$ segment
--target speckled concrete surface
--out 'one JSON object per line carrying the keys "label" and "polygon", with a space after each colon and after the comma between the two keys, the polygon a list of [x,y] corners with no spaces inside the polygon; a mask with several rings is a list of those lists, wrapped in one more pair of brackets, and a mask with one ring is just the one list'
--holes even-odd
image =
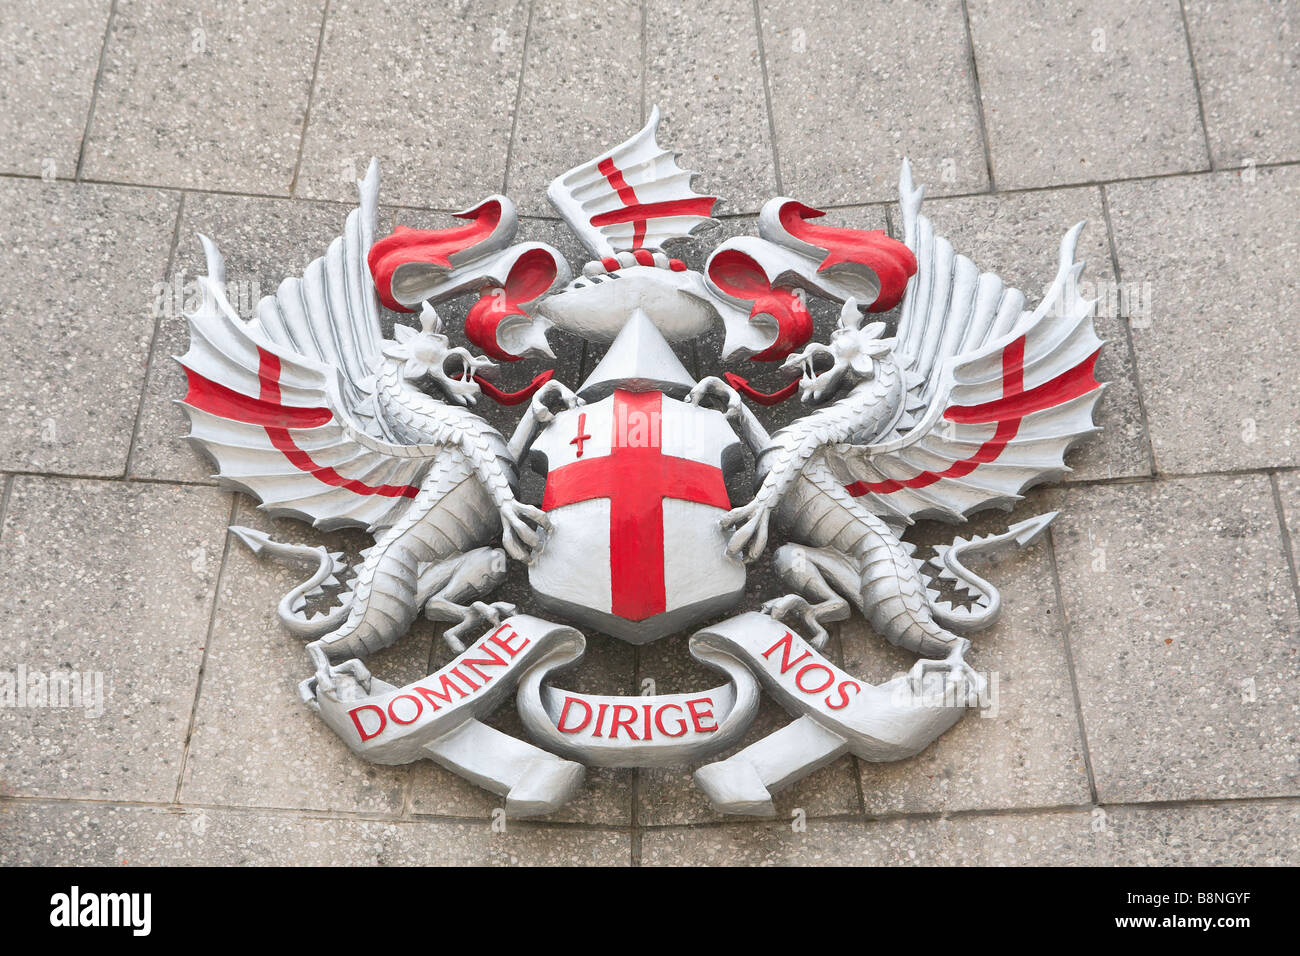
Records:
{"label": "speckled concrete surface", "polygon": [[[1300,864],[1300,642],[1295,543],[1300,533],[1300,310],[1294,264],[1300,256],[1300,24],[1293,4],[1162,0],[861,2],[504,0],[416,4],[363,0],[289,0],[250,6],[129,0],[6,1],[0,11],[0,328],[7,343],[0,392],[0,671],[84,677],[77,707],[0,707],[0,863],[803,865],[965,863]],[[1079,219],[1103,337],[1101,436],[1071,454],[1065,483],[1033,492],[1012,518],[1061,509],[1048,540],[991,568],[1007,602],[1003,621],[974,640],[973,666],[998,678],[995,711],[965,720],[917,758],[889,766],[839,759],[778,796],[777,821],[733,820],[715,814],[682,770],[593,772],[575,803],[546,821],[502,821],[499,799],[428,763],[387,769],[358,761],[295,700],[302,648],[276,628],[272,607],[295,573],[247,554],[224,531],[235,520],[299,541],[323,540],[304,526],[269,520],[210,481],[211,467],[180,440],[182,305],[202,264],[195,231],[221,244],[241,309],[319,253],[339,229],[368,156],[383,163],[382,225],[435,226],[489,192],[508,191],[525,215],[520,233],[583,257],[542,196],[551,176],[630,134],[657,101],[664,135],[728,218],[673,251],[697,266],[716,240],[752,230],[763,199],[780,193],[828,208],[831,225],[897,229],[897,161],[908,154],[929,191],[928,214],[960,250],[1038,298],[1054,270],[1058,237]],[[565,686],[612,693],[683,690],[713,682],[676,637],[639,649],[591,634],[587,659]],[[878,682],[912,663],[857,622],[839,628],[828,653],[851,672]],[[387,680],[408,681],[448,656],[428,622],[371,663]],[[576,380],[597,356],[556,336],[561,379]],[[716,336],[681,352],[693,372],[715,371]],[[788,720],[768,704],[745,742]],[[758,567],[747,600],[772,596],[772,574]],[[347,532],[324,540],[355,552],[365,539]],[[733,367],[769,389],[771,370]],[[522,732],[508,706],[491,723]],[[923,545],[946,540],[942,529],[918,528]],[[975,521],[979,533],[1005,526],[999,514]],[[509,388],[540,369],[510,369]]]}

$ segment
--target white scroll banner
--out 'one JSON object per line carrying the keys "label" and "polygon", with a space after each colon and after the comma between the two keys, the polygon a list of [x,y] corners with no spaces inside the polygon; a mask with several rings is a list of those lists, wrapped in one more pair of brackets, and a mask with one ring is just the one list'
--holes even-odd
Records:
{"label": "white scroll banner", "polygon": [[693,777],[720,812],[774,817],[772,794],[848,753],[871,762],[893,761],[916,755],[963,716],[965,695],[948,692],[945,674],[929,672],[918,690],[905,675],[874,686],[842,671],[786,626],[766,615],[748,612],[696,633],[691,640],[691,652],[708,648],[746,661],[769,693],[797,720],[723,761],[700,767]]}
{"label": "white scroll banner", "polygon": [[[738,743],[756,715],[761,689],[766,689],[796,720],[724,760],[700,767],[693,776],[717,809],[726,813],[774,816],[772,794],[848,752],[868,761],[891,761],[915,755],[956,722],[965,711],[955,695],[946,693],[944,675],[931,672],[917,690],[905,676],[874,687],[842,671],[787,627],[764,614],[744,613],[696,633],[689,643],[691,656],[727,676],[728,682],[703,691],[642,697],[580,694],[549,685],[550,676],[581,661],[586,643],[579,631],[527,615],[512,616],[438,671],[399,689],[373,677],[365,695],[341,700],[333,690],[316,694],[321,717],[358,755],[379,764],[400,764],[427,757],[506,799],[507,815],[518,817],[550,812],[565,804],[583,782],[584,765],[616,767],[667,766],[697,763]],[[520,717],[538,747],[489,727],[479,721],[514,692]]]}
{"label": "white scroll banner", "polygon": [[651,767],[689,764],[717,753],[738,741],[753,720],[759,703],[759,687],[749,668],[730,651],[692,644],[690,653],[701,663],[728,676],[729,682],[709,689],[689,693],[648,696],[612,696],[581,694],[550,686],[546,681],[556,671],[574,665],[581,654],[557,646],[521,679],[516,700],[519,713],[531,737],[547,749],[595,767]]}
{"label": "white scroll banner", "polygon": [[580,786],[586,773],[582,765],[562,758],[485,725],[478,720],[502,704],[531,665],[554,654],[574,660],[581,658],[586,641],[576,630],[527,615],[515,615],[490,631],[447,665],[401,689],[372,677],[366,696],[340,700],[333,691],[318,692],[316,699],[322,719],[356,754],[378,764],[401,764],[427,757],[490,791],[506,796],[506,815],[520,817],[549,812],[565,804]]}

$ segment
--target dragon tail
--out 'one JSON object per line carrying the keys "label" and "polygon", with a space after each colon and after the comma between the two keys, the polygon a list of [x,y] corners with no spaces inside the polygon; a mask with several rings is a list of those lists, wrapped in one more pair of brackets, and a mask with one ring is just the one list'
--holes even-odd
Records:
{"label": "dragon tail", "polygon": [[472,550],[489,540],[499,527],[499,519],[491,499],[463,462],[434,472],[399,521],[379,535],[375,545],[363,552],[355,576],[341,595],[341,605],[315,617],[305,614],[306,598],[337,582],[347,567],[341,554],[322,548],[275,542],[263,533],[243,527],[231,529],[256,553],[264,552],[285,561],[318,565],[315,574],[283,595],[278,608],[279,620],[290,633],[310,641],[332,662],[365,657],[392,645],[407,631],[432,591],[424,571],[446,558]]}
{"label": "dragon tail", "polygon": [[341,595],[342,604],[328,611],[308,615],[306,608],[307,598],[322,594],[325,587],[337,585],[348,568],[342,552],[331,552],[327,548],[292,544],[276,541],[263,532],[244,526],[231,526],[230,530],[256,555],[267,554],[287,563],[317,565],[316,571],[307,579],[284,594],[277,606],[277,614],[283,627],[292,634],[303,639],[318,638],[337,628],[349,613],[353,595],[350,588]]}
{"label": "dragon tail", "polygon": [[[828,549],[846,559],[857,587],[845,588],[844,596],[855,604],[877,633],[891,643],[928,657],[943,657],[964,640],[959,636],[991,625],[1000,611],[1000,596],[996,587],[967,568],[962,559],[991,557],[1007,547],[1029,545],[1055,517],[1054,512],[1016,524],[1002,534],[967,539],[959,537],[929,558],[915,558],[915,545],[901,540],[895,529],[847,492],[824,467],[815,465],[806,470],[780,507],[779,519],[795,538],[813,547]],[[971,606],[963,607],[944,601],[935,585],[937,579],[951,581],[974,598]]]}
{"label": "dragon tail", "polygon": [[936,588],[927,588],[927,602],[935,619],[947,629],[963,634],[976,632],[992,625],[1000,614],[1001,602],[999,589],[964,565],[964,560],[993,558],[1011,548],[1026,547],[1037,539],[1056,516],[1057,512],[1050,512],[1012,525],[1003,533],[966,538],[958,535],[950,544],[935,546],[933,556],[918,562],[918,570],[933,583],[937,579],[950,582],[960,591],[970,596],[972,602],[966,606],[956,605],[942,599]]}

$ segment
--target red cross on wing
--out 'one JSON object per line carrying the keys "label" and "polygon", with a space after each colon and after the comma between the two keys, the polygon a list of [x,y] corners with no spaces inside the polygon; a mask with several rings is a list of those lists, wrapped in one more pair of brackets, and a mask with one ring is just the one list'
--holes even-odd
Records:
{"label": "red cross on wing", "polygon": [[922,516],[956,521],[986,507],[1010,507],[1029,486],[1058,478],[1069,471],[1063,455],[1074,444],[1095,431],[1092,413],[1104,387],[1095,377],[1095,364],[1102,344],[1093,327],[1094,301],[1081,298],[1077,284],[1083,265],[1073,258],[1083,223],[1076,224],[1062,239],[1058,272],[1043,302],[1033,312],[1024,310],[1025,296],[992,273],[980,273],[970,259],[956,254],[920,212],[921,189],[914,189],[905,163],[900,190],[907,246],[916,254],[919,269],[908,284],[899,321],[896,352],[912,383],[908,396],[909,414],[892,437],[872,445],[839,444],[827,447],[826,458],[833,474],[877,515],[906,522]]}

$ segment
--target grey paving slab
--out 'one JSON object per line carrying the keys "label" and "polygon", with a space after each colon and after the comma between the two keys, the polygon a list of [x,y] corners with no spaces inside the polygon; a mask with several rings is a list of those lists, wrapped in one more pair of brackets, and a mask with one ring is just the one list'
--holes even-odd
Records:
{"label": "grey paving slab", "polygon": [[179,200],[175,193],[11,179],[0,181],[0,277],[0,324],[6,343],[5,373],[0,388],[5,414],[0,422],[0,469],[103,475],[122,475],[143,383],[152,328],[151,290],[164,274]]}
{"label": "grey paving slab", "polygon": [[[1107,342],[1095,368],[1098,379],[1109,384],[1093,418],[1103,430],[1068,453],[1066,463],[1075,470],[1065,480],[1083,480],[1151,474],[1150,452],[1126,326],[1126,321],[1146,322],[1150,303],[1140,287],[1117,283],[1111,259],[1107,223],[1097,188],[1079,188],[929,201],[922,207],[935,225],[936,232],[951,239],[955,250],[970,257],[982,270],[995,272],[1010,284],[1024,291],[1032,308],[1040,302],[1057,273],[1060,239],[1077,221],[1088,221],[1076,252],[1076,260],[1087,262],[1081,281],[1081,294],[1097,300],[1095,324],[1098,335]],[[894,221],[901,221],[894,206]]]}
{"label": "grey paving slab", "polygon": [[888,9],[829,1],[778,0],[760,5],[782,184],[786,193],[815,206],[895,199],[900,160],[910,156],[920,182],[933,183],[932,195],[986,190],[988,181],[961,2],[953,0],[891,5]]}
{"label": "grey paving slab", "polygon": [[447,209],[466,209],[488,194],[501,191],[523,50],[527,11],[525,5],[508,0],[428,4],[397,4],[360,0],[331,3],[313,99],[296,196],[352,200],[353,182],[371,156],[377,156],[388,176],[384,199],[398,204]]}
{"label": "grey paving slab", "polygon": [[653,0],[645,7],[647,40],[645,88],[647,107],[657,103],[661,111],[660,141],[680,153],[683,166],[703,174],[695,181],[697,191],[722,197],[714,212],[757,211],[765,200],[777,194],[753,0],[730,0],[710,5],[706,16],[698,7],[669,0]]}
{"label": "grey paving slab", "polygon": [[558,827],[542,828],[508,824],[504,832],[494,832],[488,824],[343,819],[224,809],[121,807],[78,804],[40,804],[8,801],[0,802],[0,861],[7,865],[84,865],[367,866],[384,865],[487,866],[628,865],[631,839],[627,833]]}
{"label": "grey paving slab", "polygon": [[1061,3],[1035,0],[969,0],[968,9],[995,182],[1000,189],[1068,184],[1208,168],[1209,163],[1178,0],[1108,0]]}
{"label": "grey paving slab", "polygon": [[1300,199],[1300,168],[1279,168],[1106,186],[1123,283],[1149,289],[1152,305],[1149,323],[1133,323],[1133,340],[1158,471],[1182,473],[1300,464],[1300,381],[1291,371],[1300,361],[1300,327],[1295,320],[1296,275],[1292,265],[1300,248],[1300,221],[1294,212]]}
{"label": "grey paving slab", "polygon": [[1294,472],[1276,474],[1274,479],[1277,491],[1277,499],[1280,503],[1289,539],[1291,563],[1293,569],[1297,567],[1297,557],[1300,557],[1300,546],[1296,545],[1300,538],[1300,473]]}
{"label": "grey paving slab", "polygon": [[1210,144],[1215,163],[1222,166],[1295,160],[1300,157],[1300,97],[1296,96],[1300,78],[1300,7],[1268,0],[1241,0],[1231,3],[1190,0],[1184,4]]}
{"label": "grey paving slab", "polygon": [[[989,707],[969,714],[917,757],[896,763],[860,765],[867,814],[1082,805],[1091,799],[1049,551],[1041,543],[982,566],[978,572],[1002,590],[1003,611],[997,626],[972,636],[974,646],[967,659],[989,682]],[[890,646],[858,618],[842,628],[846,670],[875,684],[911,669],[917,656]],[[959,530],[962,535],[998,533],[1009,524],[1047,511],[1041,495],[1033,494],[1010,515],[980,515]],[[952,541],[957,529],[929,524],[910,537],[924,546]]]}
{"label": "grey paving slab", "polygon": [[[4,669],[16,682],[25,667],[29,696],[0,709],[0,729],[7,743],[0,757],[0,779],[7,794],[169,802],[174,796],[206,636],[230,500],[216,489],[16,476],[0,541],[0,565],[6,581],[0,627]],[[72,684],[54,672],[81,674],[81,708],[73,706]],[[49,695],[57,683],[67,694]]]}
{"label": "grey paving slab", "polygon": [[0,42],[0,170],[48,178],[74,176],[91,101],[111,0],[23,0],[8,6]]}
{"label": "grey paving slab", "polygon": [[1143,808],[1000,815],[966,815],[952,818],[900,820],[864,823],[810,822],[805,832],[795,832],[787,825],[708,827],[646,831],[641,839],[643,865],[755,865],[798,866],[894,865],[1160,865],[1293,865],[1300,857],[1300,842],[1296,836],[1300,807],[1295,802],[1249,803],[1175,808]]}
{"label": "grey paving slab", "polygon": [[[274,611],[281,595],[306,577],[304,569],[253,556],[240,542],[230,541],[181,794],[184,802],[225,805],[400,813],[408,769],[375,765],[354,756],[337,736],[300,702],[296,684],[313,673],[301,641],[282,631]],[[418,623],[400,644],[369,659],[372,672],[398,687],[425,674],[432,628]],[[267,530],[276,540],[325,545],[354,555],[370,541],[359,533],[324,535],[296,521],[268,521],[243,498],[235,522]]]}
{"label": "grey paving slab", "polygon": [[[186,417],[175,401],[184,397],[187,383],[182,367],[172,359],[188,350],[188,327],[182,311],[196,307],[199,277],[208,274],[198,234],[211,238],[226,259],[228,300],[244,319],[253,317],[260,296],[273,294],[284,277],[300,275],[310,261],[325,252],[330,241],[342,232],[349,207],[332,203],[313,203],[189,193],[184,202],[173,269],[156,290],[152,305],[158,323],[141,415],[130,458],[130,475],[157,479],[207,481],[216,472],[215,466],[181,438],[190,431]],[[391,230],[391,212],[384,209],[379,217],[381,235]]]}
{"label": "grey paving slab", "polygon": [[160,0],[134,0],[118,3],[106,51],[95,114],[85,151],[84,176],[92,179],[287,195],[293,178],[319,35],[324,0],[270,0],[264,3],[217,6],[192,2],[171,3]]}
{"label": "grey paving slab", "polygon": [[1206,477],[1055,491],[1046,497],[1062,510],[1052,532],[1093,771],[1102,803],[1300,794],[1297,742],[1300,732],[1294,688],[1300,677],[1300,623],[1271,488],[1266,475],[1239,477]]}
{"label": "grey paving slab", "polygon": [[[508,178],[508,191],[523,213],[548,216],[557,215],[544,194],[553,177],[625,140],[639,129],[643,121],[642,108],[641,4],[636,0],[610,0],[599,5],[585,6],[558,0],[538,0],[534,3]],[[686,168],[704,170],[687,157]]]}
{"label": "grey paving slab", "polygon": [[1110,858],[1118,866],[1295,866],[1300,859],[1300,803],[1289,801],[1248,801],[1164,809],[1125,807],[1109,809],[1103,818],[1094,810],[1090,816],[1090,827],[1105,825],[1107,834],[1113,834]]}

